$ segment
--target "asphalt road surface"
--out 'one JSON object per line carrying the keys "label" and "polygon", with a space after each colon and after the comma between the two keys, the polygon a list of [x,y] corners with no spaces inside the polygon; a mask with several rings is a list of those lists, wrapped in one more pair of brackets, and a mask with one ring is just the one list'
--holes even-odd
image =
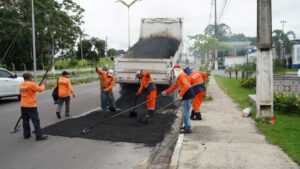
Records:
{"label": "asphalt road surface", "polygon": [[[126,169],[132,168],[142,161],[149,157],[153,149],[150,147],[146,147],[142,144],[123,143],[91,140],[87,139],[61,137],[55,136],[49,136],[49,140],[37,142],[34,136],[27,140],[24,140],[22,134],[22,128],[18,133],[12,134],[8,133],[12,131],[15,124],[20,115],[20,111],[19,102],[14,98],[9,98],[0,100],[0,141],[0,168],[3,169],[64,169]],[[100,101],[99,94],[99,85],[97,81],[93,83],[77,86],[73,86],[77,98],[71,100],[71,116],[77,116],[83,113],[99,108]],[[48,90],[38,95],[38,108],[42,127],[48,126],[64,119],[58,120],[55,115],[56,107],[53,103],[51,96],[51,90]],[[119,98],[118,89],[118,85],[114,92],[116,99]],[[64,107],[61,115],[64,115]]]}

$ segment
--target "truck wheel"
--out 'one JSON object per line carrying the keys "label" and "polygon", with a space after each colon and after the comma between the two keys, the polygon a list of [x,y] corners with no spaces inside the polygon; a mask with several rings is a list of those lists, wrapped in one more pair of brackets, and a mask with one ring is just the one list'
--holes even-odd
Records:
{"label": "truck wheel", "polygon": [[118,92],[122,95],[125,95],[126,93],[126,89],[125,85],[122,85],[121,83],[120,87],[120,91]]}

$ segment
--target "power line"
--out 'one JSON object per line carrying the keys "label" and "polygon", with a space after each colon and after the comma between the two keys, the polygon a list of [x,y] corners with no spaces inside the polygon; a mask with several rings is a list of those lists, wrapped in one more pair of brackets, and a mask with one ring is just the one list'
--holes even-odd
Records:
{"label": "power line", "polygon": [[226,8],[226,7],[228,0],[224,0],[223,3],[224,1],[223,6],[223,7],[219,17],[219,21],[218,19],[219,23],[221,23],[221,20],[223,15]]}

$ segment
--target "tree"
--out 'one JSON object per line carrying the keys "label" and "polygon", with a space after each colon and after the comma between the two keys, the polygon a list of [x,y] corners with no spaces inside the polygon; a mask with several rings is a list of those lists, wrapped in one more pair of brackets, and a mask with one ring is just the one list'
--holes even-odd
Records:
{"label": "tree", "polygon": [[[80,31],[80,25],[83,23],[82,18],[82,13],[84,10],[78,5],[71,0],[65,0],[58,2],[55,0],[34,0],[35,10],[35,16],[36,36],[36,47],[38,66],[47,61],[46,56],[52,54],[52,49],[54,45],[55,51],[62,50],[67,51],[72,49],[78,36],[78,32]],[[5,0],[0,1],[0,56],[0,63],[9,65],[10,63],[14,62],[17,69],[22,69],[22,63],[25,63],[30,70],[32,67],[32,48],[31,15],[31,1]]]}
{"label": "tree", "polygon": [[205,28],[204,33],[204,35],[209,36],[214,36],[218,39],[222,41],[226,41],[231,34],[231,30],[230,26],[226,25],[228,24],[222,23],[217,25],[217,29],[216,36],[215,35],[215,25],[209,25]]}
{"label": "tree", "polygon": [[95,50],[97,51],[99,57],[105,57],[105,53],[106,43],[105,41],[98,38],[92,37],[90,40],[93,45],[95,46]]}
{"label": "tree", "polygon": [[107,54],[110,58],[112,56],[116,56],[118,52],[116,49],[112,48],[107,51]]}
{"label": "tree", "polygon": [[199,53],[203,56],[209,52],[210,51],[216,50],[221,51],[227,51],[231,49],[231,46],[228,44],[224,42],[222,42],[213,37],[206,36],[201,34],[195,34],[197,35],[189,36],[188,36],[190,40],[193,40],[194,42],[194,44],[188,49],[193,53]]}
{"label": "tree", "polygon": [[[282,50],[282,46],[281,48],[282,44],[285,50],[284,56],[286,54],[291,54],[291,48],[293,44],[293,42],[289,40],[289,38],[291,35],[294,39],[296,36],[295,32],[291,31],[289,31],[286,33],[285,33],[281,30],[275,30],[274,29],[272,38],[273,42],[273,46],[275,47],[277,57],[280,57]],[[281,58],[284,59],[286,58]]]}

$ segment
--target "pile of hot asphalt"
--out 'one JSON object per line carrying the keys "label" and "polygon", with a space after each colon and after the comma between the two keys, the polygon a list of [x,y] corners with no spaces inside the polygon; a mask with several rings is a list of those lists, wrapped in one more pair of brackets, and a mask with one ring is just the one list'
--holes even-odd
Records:
{"label": "pile of hot asphalt", "polygon": [[[86,128],[90,126],[98,123],[108,118],[129,108],[133,107],[134,103],[135,96],[135,92],[131,92],[131,94],[126,94],[122,96],[116,101],[116,106],[120,109],[116,113],[96,111],[84,116],[78,118],[70,119],[65,120],[44,128],[43,131],[46,134],[57,136],[72,137],[76,137],[89,139],[110,141],[117,142],[124,142],[143,143],[149,145],[154,145],[157,143],[162,141],[165,135],[170,129],[173,122],[176,117],[177,107],[173,104],[169,106],[162,111],[157,113],[153,116],[148,119],[148,125],[143,125],[138,123],[136,118],[130,118],[128,112],[103,123],[89,131],[88,133],[84,134],[81,133],[82,129]],[[164,107],[173,101],[172,96],[162,96],[157,98],[156,106],[157,110]],[[143,105],[134,110],[138,113],[147,112],[146,105]],[[146,94],[144,93],[138,97],[137,104],[144,102],[146,99]]]}

